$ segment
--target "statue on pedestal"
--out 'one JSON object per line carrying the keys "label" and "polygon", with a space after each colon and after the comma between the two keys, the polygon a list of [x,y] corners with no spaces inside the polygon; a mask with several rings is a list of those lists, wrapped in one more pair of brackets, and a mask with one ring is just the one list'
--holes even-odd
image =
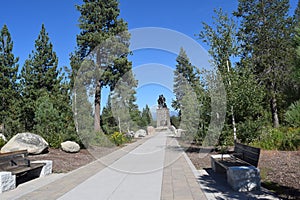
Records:
{"label": "statue on pedestal", "polygon": [[159,95],[159,97],[157,101],[158,103],[158,107],[156,111],[157,115],[157,127],[161,127],[168,126],[166,127],[170,126],[170,122],[169,109],[167,108],[166,101],[165,97],[163,95]]}
{"label": "statue on pedestal", "polygon": [[158,105],[159,109],[163,108],[167,108],[166,101],[165,97],[163,95],[159,95],[159,99],[156,101],[158,101]]}

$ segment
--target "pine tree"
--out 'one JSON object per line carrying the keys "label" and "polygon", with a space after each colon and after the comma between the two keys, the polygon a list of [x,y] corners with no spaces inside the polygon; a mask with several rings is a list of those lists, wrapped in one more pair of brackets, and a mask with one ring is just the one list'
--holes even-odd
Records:
{"label": "pine tree", "polygon": [[60,86],[61,78],[57,69],[58,60],[56,54],[53,50],[53,46],[46,31],[44,24],[43,23],[41,30],[37,39],[35,42],[35,49],[26,61],[21,71],[22,101],[23,99],[22,114],[22,118],[24,125],[26,131],[32,131],[35,124],[36,124],[34,120],[35,116],[35,112],[37,108],[35,102],[45,93],[54,96],[58,96],[60,92]]}
{"label": "pine tree", "polygon": [[[176,69],[174,72],[174,87],[173,91],[175,95],[176,99],[172,101],[172,106],[175,110],[179,111],[180,127],[187,131],[187,135],[186,139],[190,141],[193,139],[199,141],[202,139],[203,133],[199,128],[204,126],[204,121],[203,116],[206,115],[202,105],[203,105],[204,93],[203,85],[200,81],[200,72],[190,62],[185,50],[181,48],[178,56],[176,59],[177,62]],[[203,118],[200,120],[200,116]]]}
{"label": "pine tree", "polygon": [[148,105],[146,104],[145,108],[142,109],[141,116],[140,125],[141,127],[145,127],[151,124],[152,120],[152,117],[150,109]]}
{"label": "pine tree", "polygon": [[282,112],[280,105],[280,101],[286,82],[289,82],[289,76],[291,72],[291,57],[293,54],[291,46],[292,30],[292,18],[288,16],[289,6],[289,0],[239,0],[238,10],[234,14],[241,19],[241,28],[239,32],[240,38],[242,42],[243,52],[243,59],[245,62],[249,62],[253,72],[259,81],[259,84],[263,84],[266,88],[266,92],[268,96],[268,100],[267,104],[272,115],[272,123],[274,127],[278,127],[280,122],[279,113]]}
{"label": "pine tree", "polygon": [[190,85],[191,88],[194,92],[199,93],[200,91],[200,83],[199,76],[198,76],[196,68],[191,64],[184,49],[182,48],[181,48],[178,56],[176,59],[177,63],[176,65],[176,69],[174,72],[174,87],[173,91],[175,95],[176,99],[172,101],[172,107],[180,113],[180,110],[181,102],[185,94],[184,92],[185,92],[182,88],[183,83]]}
{"label": "pine tree", "polygon": [[[119,18],[120,11],[118,7],[118,1],[114,0],[84,0],[84,4],[76,7],[81,14],[79,21],[79,25],[81,32],[77,37],[78,51],[74,54],[78,54],[81,61],[86,58],[89,54],[94,53],[97,67],[101,74],[93,82],[95,89],[95,100],[94,104],[95,108],[94,123],[94,129],[98,132],[100,129],[100,112],[101,92],[103,87],[108,85],[111,86],[111,91],[114,89],[115,85],[121,76],[122,77],[131,67],[131,63],[128,62],[126,58],[129,52],[128,48],[129,44],[129,35],[127,32],[127,25],[123,20]],[[77,64],[71,68],[76,68]]]}
{"label": "pine tree", "polygon": [[12,53],[13,49],[13,42],[9,31],[6,25],[4,25],[0,33],[0,124],[4,125],[4,132],[6,136],[10,137],[18,131],[19,127],[18,121],[19,113],[19,101],[18,82],[17,84],[18,76],[18,58],[15,58],[14,54]]}

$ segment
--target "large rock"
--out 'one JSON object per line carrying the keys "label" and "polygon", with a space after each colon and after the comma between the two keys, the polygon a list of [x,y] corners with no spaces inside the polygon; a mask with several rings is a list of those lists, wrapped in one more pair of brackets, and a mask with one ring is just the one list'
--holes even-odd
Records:
{"label": "large rock", "polygon": [[145,130],[142,129],[138,130],[136,133],[135,131],[134,138],[142,137],[144,137],[148,134],[147,133]]}
{"label": "large rock", "polygon": [[155,128],[152,126],[148,126],[147,129],[147,134],[149,135],[153,135],[155,132]]}
{"label": "large rock", "polygon": [[48,144],[41,136],[31,133],[18,133],[12,138],[2,147],[1,152],[2,153],[11,152],[21,150],[26,150],[31,154],[40,154],[46,150],[47,150],[49,145]]}
{"label": "large rock", "polygon": [[80,147],[79,144],[78,144],[75,142],[70,141],[66,141],[62,143],[61,142],[61,147],[63,151],[70,153],[76,153],[80,151]]}

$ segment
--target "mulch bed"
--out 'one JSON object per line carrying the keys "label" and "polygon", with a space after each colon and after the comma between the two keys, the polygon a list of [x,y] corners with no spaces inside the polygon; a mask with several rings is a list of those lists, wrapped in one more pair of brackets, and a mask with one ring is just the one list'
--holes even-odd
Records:
{"label": "mulch bed", "polygon": [[80,152],[76,153],[67,153],[63,151],[60,149],[56,149],[50,148],[47,153],[39,155],[29,155],[29,159],[32,161],[39,160],[52,160],[53,162],[53,173],[65,173],[74,170],[87,164],[95,160],[98,158],[102,157],[118,149],[118,147],[107,148],[105,147],[96,147],[88,150],[86,149],[81,149]]}

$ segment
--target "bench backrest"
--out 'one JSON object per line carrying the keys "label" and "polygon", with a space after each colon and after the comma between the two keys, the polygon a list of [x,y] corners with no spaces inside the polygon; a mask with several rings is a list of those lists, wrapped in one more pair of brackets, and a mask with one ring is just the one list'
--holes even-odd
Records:
{"label": "bench backrest", "polygon": [[258,166],[259,159],[260,153],[260,148],[253,147],[249,146],[239,143],[236,142],[234,147],[235,157],[237,157],[256,167]]}
{"label": "bench backrest", "polygon": [[29,166],[30,164],[28,159],[27,158],[28,154],[27,150],[21,150],[19,151],[12,152],[6,153],[1,153],[0,156],[0,171],[4,171],[7,169],[11,168],[15,166],[21,166],[19,165],[25,166]]}

